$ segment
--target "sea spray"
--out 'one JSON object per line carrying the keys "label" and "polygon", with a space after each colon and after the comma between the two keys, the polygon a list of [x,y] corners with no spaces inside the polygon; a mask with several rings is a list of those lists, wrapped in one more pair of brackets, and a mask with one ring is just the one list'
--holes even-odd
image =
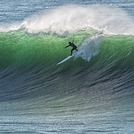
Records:
{"label": "sea spray", "polygon": [[134,25],[133,20],[128,14],[121,9],[119,8],[108,6],[98,5],[86,6],[70,5],[66,5],[68,6],[63,6],[49,11],[49,12],[42,12],[32,16],[24,21],[20,26],[20,28],[25,28],[28,33],[35,33],[44,32],[46,33],[51,32],[59,34],[64,34],[62,33],[66,32],[74,33],[80,30],[93,29],[99,30],[103,30],[110,33],[119,34],[133,34],[134,28],[133,30]]}
{"label": "sea spray", "polygon": [[103,33],[99,33],[95,35],[88,39],[85,43],[75,55],[76,56],[74,56],[76,60],[79,56],[80,57],[86,61],[89,62],[91,58],[99,53],[99,50],[100,40],[103,35]]}
{"label": "sea spray", "polygon": [[42,32],[47,33],[51,33],[49,32],[60,34],[60,35],[66,32],[73,33],[75,33],[81,30],[94,29],[104,31],[108,33],[119,34],[127,34],[132,35],[134,30],[134,25],[132,17],[128,15],[125,11],[119,8],[111,6],[105,5],[93,5],[87,6],[71,5],[67,5],[65,6],[61,6],[57,8],[48,10],[42,11],[24,20],[22,23],[12,24],[8,26],[4,27],[1,26],[0,29],[1,32],[7,32],[11,30],[25,29],[26,32],[36,34]]}

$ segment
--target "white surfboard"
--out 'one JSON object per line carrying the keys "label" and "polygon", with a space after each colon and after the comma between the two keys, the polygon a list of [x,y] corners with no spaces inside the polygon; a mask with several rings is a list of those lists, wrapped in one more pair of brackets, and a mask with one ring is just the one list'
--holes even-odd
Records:
{"label": "white surfboard", "polygon": [[72,55],[70,56],[69,56],[60,62],[56,64],[58,65],[66,61],[72,57],[74,56]]}
{"label": "white surfboard", "polygon": [[77,52],[75,52],[75,53],[69,56],[60,62],[56,64],[58,65],[68,60],[74,56]]}

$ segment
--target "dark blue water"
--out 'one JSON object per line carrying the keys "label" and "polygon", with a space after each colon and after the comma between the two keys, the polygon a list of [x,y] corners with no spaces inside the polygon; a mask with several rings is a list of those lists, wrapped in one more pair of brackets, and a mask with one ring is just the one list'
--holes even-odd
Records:
{"label": "dark blue water", "polygon": [[[134,63],[133,59],[134,55],[134,22],[133,18],[134,14],[134,2],[130,0],[129,1],[117,0],[108,1],[98,0],[91,1],[85,0],[67,0],[62,1],[58,0],[45,1],[41,0],[30,1],[22,0],[18,1],[0,0],[1,7],[0,12],[0,96],[0,134],[10,133],[15,134],[44,134],[48,133],[55,134],[97,134],[101,133],[112,134],[130,134],[134,133],[134,77]],[[70,55],[71,48],[62,49],[73,39],[79,50],[71,59],[59,65],[56,64]]]}

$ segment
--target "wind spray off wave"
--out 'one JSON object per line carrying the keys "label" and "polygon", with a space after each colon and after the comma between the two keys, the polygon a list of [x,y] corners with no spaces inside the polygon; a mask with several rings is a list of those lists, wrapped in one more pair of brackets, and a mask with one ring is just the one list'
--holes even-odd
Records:
{"label": "wind spray off wave", "polygon": [[27,32],[32,33],[37,33],[42,32],[46,33],[51,32],[61,34],[65,32],[69,32],[74,33],[80,30],[93,29],[107,31],[105,32],[116,34],[133,34],[134,29],[134,25],[132,17],[127,14],[126,12],[121,9],[114,7],[98,5],[86,6],[70,5],[66,5],[68,6],[63,6],[46,12],[42,12],[32,16],[24,21],[21,25],[20,28],[25,28]]}

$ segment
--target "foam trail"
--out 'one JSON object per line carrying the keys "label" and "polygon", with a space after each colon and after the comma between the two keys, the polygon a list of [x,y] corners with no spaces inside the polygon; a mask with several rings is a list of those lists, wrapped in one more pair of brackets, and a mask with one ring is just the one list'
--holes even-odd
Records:
{"label": "foam trail", "polygon": [[74,57],[76,60],[79,56],[80,57],[86,61],[88,61],[89,62],[91,58],[99,53],[99,46],[101,37],[105,35],[101,33],[99,33],[94,36],[88,39],[86,42],[75,55]]}

